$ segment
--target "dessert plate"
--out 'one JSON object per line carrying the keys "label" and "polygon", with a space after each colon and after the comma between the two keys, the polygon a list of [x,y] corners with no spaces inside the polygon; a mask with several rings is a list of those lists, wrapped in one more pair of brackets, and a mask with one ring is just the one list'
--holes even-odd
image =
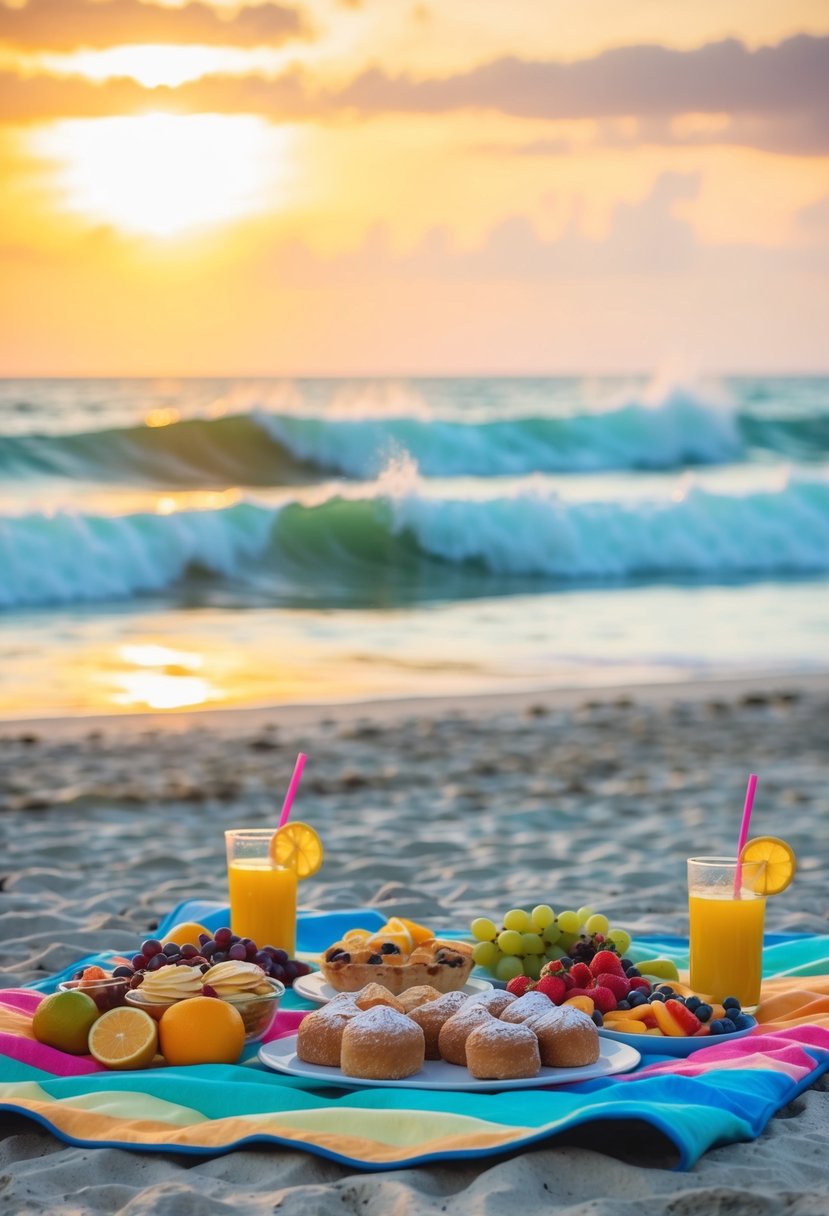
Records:
{"label": "dessert plate", "polygon": [[578,1068],[542,1068],[535,1077],[504,1080],[480,1080],[471,1076],[467,1069],[441,1060],[427,1060],[417,1074],[403,1080],[373,1080],[346,1076],[339,1068],[319,1066],[302,1062],[296,1054],[296,1034],[264,1044],[259,1051],[259,1060],[271,1069],[296,1077],[312,1081],[321,1086],[405,1088],[428,1090],[496,1091],[559,1085],[598,1078],[632,1070],[640,1061],[640,1052],[629,1045],[600,1040],[600,1059],[594,1064]]}
{"label": "dessert plate", "polygon": [[[305,976],[299,977],[294,981],[293,988],[294,992],[304,998],[318,1005],[323,1005],[338,994],[336,989],[326,982],[321,972],[313,972]],[[488,981],[471,977],[461,991],[471,995],[493,989],[493,984]]]}
{"label": "dessert plate", "polygon": [[680,1036],[676,1037],[641,1034],[629,1034],[613,1031],[603,1027],[598,1028],[600,1037],[618,1044],[633,1046],[639,1053],[678,1057],[685,1057],[700,1049],[734,1041],[750,1034],[757,1026],[756,1020],[752,1018],[752,1025],[743,1029],[721,1035],[693,1036]]}

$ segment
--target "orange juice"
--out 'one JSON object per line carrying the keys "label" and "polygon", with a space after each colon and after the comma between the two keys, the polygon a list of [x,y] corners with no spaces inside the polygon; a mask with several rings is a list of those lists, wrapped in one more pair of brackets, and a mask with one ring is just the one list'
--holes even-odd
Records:
{"label": "orange juice", "polygon": [[692,888],[689,898],[690,932],[690,983],[694,991],[720,1001],[730,995],[737,997],[744,1008],[755,1007],[759,1000],[762,971],[762,957],[765,899],[747,894],[745,898],[721,897],[723,892],[695,893]]}
{"label": "orange juice", "polygon": [[284,949],[292,958],[295,950],[297,888],[296,870],[275,867],[265,858],[232,859],[228,866],[228,877],[232,931],[240,936],[252,938],[258,946],[269,945]]}

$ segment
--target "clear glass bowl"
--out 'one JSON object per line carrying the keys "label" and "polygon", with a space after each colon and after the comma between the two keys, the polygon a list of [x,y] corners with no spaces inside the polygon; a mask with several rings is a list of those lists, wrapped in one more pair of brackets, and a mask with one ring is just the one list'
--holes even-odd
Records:
{"label": "clear glass bowl", "polygon": [[125,1004],[127,994],[129,990],[129,979],[124,977],[108,977],[100,979],[64,981],[58,985],[58,991],[82,991],[92,998],[101,1013]]}
{"label": "clear glass bowl", "polygon": [[[247,993],[236,996],[210,999],[222,999],[237,1008],[245,1025],[245,1042],[254,1042],[260,1040],[270,1028],[276,1015],[280,1001],[285,991],[284,985],[278,981],[269,978],[262,981],[269,986],[270,991],[265,993]],[[182,998],[164,1001],[151,1001],[144,998],[140,987],[126,991],[126,1002],[149,1013],[155,1020],[160,1020],[166,1010]]]}

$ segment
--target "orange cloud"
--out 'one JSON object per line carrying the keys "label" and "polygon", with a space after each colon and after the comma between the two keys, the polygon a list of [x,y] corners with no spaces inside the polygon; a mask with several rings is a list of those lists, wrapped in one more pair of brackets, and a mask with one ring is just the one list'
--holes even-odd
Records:
{"label": "orange cloud", "polygon": [[[822,155],[829,152],[829,38],[800,35],[752,52],[735,39],[709,44],[687,52],[656,46],[633,46],[613,49],[591,58],[570,63],[502,58],[472,70],[439,79],[391,78],[377,68],[365,71],[344,87],[328,90],[295,68],[277,77],[213,74],[175,87],[144,88],[132,80],[114,79],[95,84],[82,77],[0,75],[0,121],[25,123],[59,117],[86,117],[141,112],[150,105],[184,113],[256,114],[277,121],[339,117],[346,113],[363,117],[394,113],[427,115],[474,109],[496,110],[506,115],[537,120],[612,119],[634,117],[639,124],[634,132],[620,134],[609,127],[599,134],[599,142],[715,145],[729,143],[800,155]],[[723,123],[683,132],[670,124],[679,115],[723,115]],[[562,144],[543,141],[516,151],[560,152]]]}
{"label": "orange cloud", "polygon": [[189,44],[235,46],[280,45],[290,39],[309,34],[305,19],[298,10],[274,3],[267,3],[241,8],[232,17],[225,17],[216,9],[198,0],[175,7],[135,0],[30,0],[24,8],[12,8],[0,3],[0,40],[19,49],[59,52],[134,44]]}

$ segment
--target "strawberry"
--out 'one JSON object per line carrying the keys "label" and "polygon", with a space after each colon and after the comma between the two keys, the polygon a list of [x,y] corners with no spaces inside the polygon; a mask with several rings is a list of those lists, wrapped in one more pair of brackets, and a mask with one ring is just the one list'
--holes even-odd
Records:
{"label": "strawberry", "polygon": [[593,976],[597,977],[601,974],[605,973],[616,974],[624,977],[624,970],[619,957],[615,952],[608,950],[600,950],[594,956],[590,964],[590,969]]}
{"label": "strawberry", "polygon": [[506,987],[506,990],[517,997],[521,997],[528,991],[532,990],[535,986],[535,982],[528,976],[524,975],[520,975],[510,980]]}
{"label": "strawberry", "polygon": [[625,976],[614,973],[602,973],[596,976],[595,982],[597,986],[602,986],[608,988],[615,996],[619,1000],[624,1000],[628,995],[630,991],[630,984]]}
{"label": "strawberry", "polygon": [[592,998],[595,990],[595,987],[585,988],[575,986],[568,990],[566,994],[565,1003],[569,1003],[571,998],[586,996]]}
{"label": "strawberry", "polygon": [[545,963],[542,967],[540,973],[541,978],[548,975],[561,975],[565,973],[567,969],[559,958]]}
{"label": "strawberry", "polygon": [[572,980],[574,985],[579,988],[587,988],[591,986],[594,980],[594,977],[589,966],[584,963],[576,963],[570,968],[569,975]]}
{"label": "strawberry", "polygon": [[535,986],[535,990],[543,993],[548,996],[554,1005],[560,1005],[564,999],[567,992],[567,988],[563,978],[556,975],[548,975],[541,978]]}
{"label": "strawberry", "polygon": [[589,990],[589,995],[593,1000],[595,1008],[604,1014],[616,1009],[617,1005],[617,999],[615,994],[610,987],[602,985],[597,985]]}

